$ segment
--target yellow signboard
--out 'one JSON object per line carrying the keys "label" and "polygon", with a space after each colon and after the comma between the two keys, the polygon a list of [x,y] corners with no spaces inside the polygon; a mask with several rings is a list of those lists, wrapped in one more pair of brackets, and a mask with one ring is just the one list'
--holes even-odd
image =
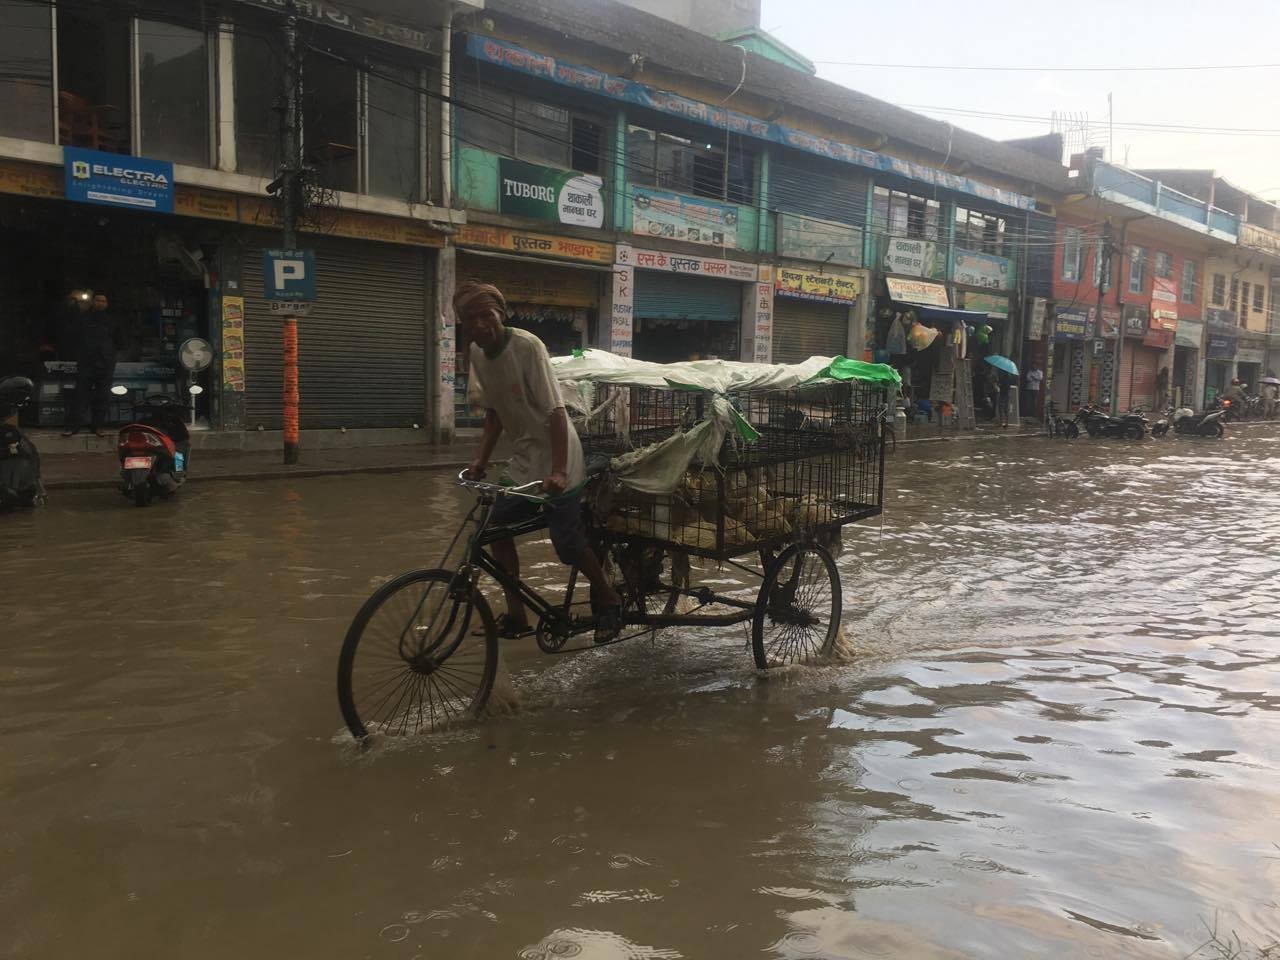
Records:
{"label": "yellow signboard", "polygon": [[222,364],[224,388],[234,392],[243,392],[245,388],[244,343],[244,298],[239,296],[223,296],[222,301]]}
{"label": "yellow signboard", "polygon": [[237,199],[234,195],[218,193],[177,185],[174,196],[174,212],[180,215],[233,222],[238,221],[238,210]]}
{"label": "yellow signboard", "polygon": [[40,198],[59,199],[64,196],[64,176],[61,168],[26,163],[6,161],[0,164],[0,193],[8,193]]}
{"label": "yellow signboard", "polygon": [[609,243],[477,225],[465,225],[457,228],[453,238],[456,245],[498,249],[511,252],[587,261],[611,265],[614,260],[614,246]]}
{"label": "yellow signboard", "polygon": [[775,289],[776,295],[821,302],[850,304],[857,300],[863,289],[862,276],[827,272],[822,273],[778,267]]}
{"label": "yellow signboard", "polygon": [[[444,236],[415,221],[353,211],[326,209],[315,212],[312,222],[302,224],[301,232],[408,245],[438,247],[444,247]],[[239,200],[240,219],[242,223],[276,229],[281,228],[281,211],[274,201],[246,197]]]}

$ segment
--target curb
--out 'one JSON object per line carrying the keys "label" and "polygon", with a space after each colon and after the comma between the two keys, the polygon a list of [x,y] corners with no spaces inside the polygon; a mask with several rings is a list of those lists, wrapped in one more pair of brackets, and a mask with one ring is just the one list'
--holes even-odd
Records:
{"label": "curb", "polygon": [[[358,465],[322,468],[303,468],[287,472],[241,472],[210,475],[194,475],[184,482],[188,484],[234,481],[288,480],[354,474],[388,474],[420,471],[425,472],[460,469],[468,466],[469,461],[446,462],[414,463],[362,466]],[[61,480],[45,481],[44,486],[48,490],[115,489],[119,482],[117,478],[97,480]]]}

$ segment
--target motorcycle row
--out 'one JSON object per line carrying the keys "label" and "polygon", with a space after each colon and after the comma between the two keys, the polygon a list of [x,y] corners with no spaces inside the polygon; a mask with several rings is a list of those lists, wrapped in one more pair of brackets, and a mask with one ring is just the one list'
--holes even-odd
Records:
{"label": "motorcycle row", "polygon": [[1224,423],[1229,417],[1230,400],[1212,405],[1203,412],[1197,412],[1189,407],[1169,407],[1163,417],[1151,424],[1140,407],[1123,414],[1109,414],[1105,402],[1101,405],[1086,404],[1079,409],[1074,417],[1066,418],[1053,414],[1048,419],[1049,436],[1075,439],[1083,431],[1093,438],[1120,438],[1134,440],[1144,439],[1150,431],[1152,437],[1164,437],[1171,431],[1178,435],[1221,438],[1226,434]]}
{"label": "motorcycle row", "polygon": [[[115,452],[120,464],[120,492],[137,506],[147,506],[156,496],[167,500],[186,481],[190,450],[190,436],[185,417],[188,406],[168,395],[151,395],[134,405],[133,421],[120,428]],[[19,426],[19,411],[30,403],[34,392],[34,383],[26,377],[0,378],[0,512],[33,507],[45,501],[45,489],[41,480],[40,457],[35,445]],[[116,396],[127,396],[129,391],[120,385],[111,389]],[[194,383],[188,388],[193,398],[203,391]]]}

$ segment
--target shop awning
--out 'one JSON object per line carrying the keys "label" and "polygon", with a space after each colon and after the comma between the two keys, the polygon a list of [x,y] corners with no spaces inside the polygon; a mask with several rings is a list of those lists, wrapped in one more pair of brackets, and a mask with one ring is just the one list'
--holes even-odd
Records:
{"label": "shop awning", "polygon": [[975,311],[951,308],[945,308],[923,305],[912,305],[912,307],[922,319],[928,319],[945,322],[966,323],[985,323],[989,318],[989,314],[985,311]]}

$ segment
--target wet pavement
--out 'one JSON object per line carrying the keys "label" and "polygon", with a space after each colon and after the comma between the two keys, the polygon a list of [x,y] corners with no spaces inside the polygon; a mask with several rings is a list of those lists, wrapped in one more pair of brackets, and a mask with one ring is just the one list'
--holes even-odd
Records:
{"label": "wet pavement", "polygon": [[[1185,957],[1217,934],[1262,949],[1280,936],[1280,484],[1280,431],[1254,431],[1219,442],[1174,441],[924,445],[900,449],[890,464],[885,520],[849,529],[842,557],[847,661],[757,675],[742,630],[680,631],[569,657],[541,657],[529,644],[505,649],[520,708],[484,724],[358,752],[342,729],[333,685],[338,645],[355,608],[389,574],[434,564],[465,500],[440,474],[394,474],[191,485],[172,503],[137,511],[110,490],[62,491],[44,511],[0,519],[0,574],[9,602],[0,641],[0,957],[717,958]],[[557,570],[545,544],[525,556],[535,580]]]}

